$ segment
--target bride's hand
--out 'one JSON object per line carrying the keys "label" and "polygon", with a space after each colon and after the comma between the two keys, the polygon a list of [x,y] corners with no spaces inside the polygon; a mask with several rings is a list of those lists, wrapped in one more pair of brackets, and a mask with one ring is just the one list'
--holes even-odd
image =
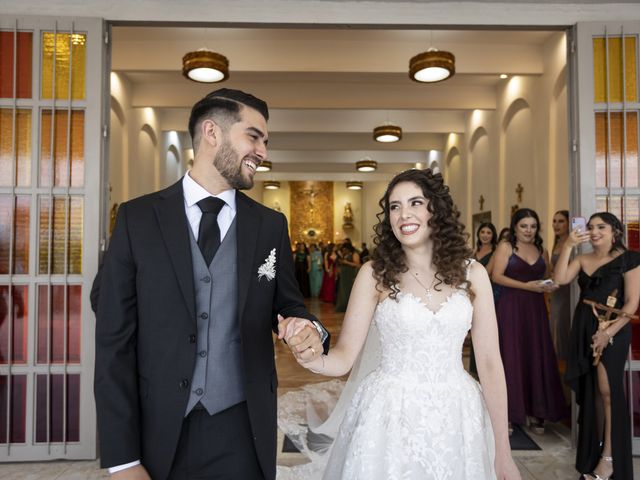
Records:
{"label": "bride's hand", "polygon": [[500,459],[496,457],[495,463],[496,477],[497,480],[521,480],[521,476],[517,466],[510,455],[508,455],[508,458]]}

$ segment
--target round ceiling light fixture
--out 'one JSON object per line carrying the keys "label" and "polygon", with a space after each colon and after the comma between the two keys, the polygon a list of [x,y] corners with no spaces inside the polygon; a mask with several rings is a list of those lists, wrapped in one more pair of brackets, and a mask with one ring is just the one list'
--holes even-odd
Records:
{"label": "round ceiling light fixture", "polygon": [[356,162],[356,167],[357,171],[362,172],[372,172],[376,170],[377,168],[377,162],[373,160],[369,159],[364,159]]}
{"label": "round ceiling light fixture", "polygon": [[426,51],[415,56],[409,61],[409,75],[412,80],[419,82],[430,83],[434,83],[446,80],[455,74],[455,57],[451,52],[445,51],[441,51],[432,47]]}
{"label": "round ceiling light fixture", "polygon": [[346,188],[350,190],[362,190],[363,186],[363,182],[359,181],[347,181],[346,184]]}
{"label": "round ceiling light fixture", "polygon": [[183,56],[183,75],[187,78],[194,81],[202,83],[214,83],[226,80],[229,76],[229,64],[228,59],[224,56],[204,48],[195,51],[189,52]]}
{"label": "round ceiling light fixture", "polygon": [[401,127],[393,125],[382,125],[374,128],[373,132],[373,136],[374,140],[384,143],[391,143],[396,142],[402,139],[402,131]]}
{"label": "round ceiling light fixture", "polygon": [[263,160],[258,166],[256,169],[257,172],[264,172],[271,171],[272,169],[272,162],[267,160]]}
{"label": "round ceiling light fixture", "polygon": [[276,190],[280,188],[280,182],[278,181],[264,181],[263,185],[264,189],[269,190]]}

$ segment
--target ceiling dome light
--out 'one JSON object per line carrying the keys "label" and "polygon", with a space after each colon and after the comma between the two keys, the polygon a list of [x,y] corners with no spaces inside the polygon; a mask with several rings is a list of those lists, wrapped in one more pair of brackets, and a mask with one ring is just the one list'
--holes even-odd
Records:
{"label": "ceiling dome light", "polygon": [[228,69],[229,65],[228,59],[224,56],[203,48],[196,51],[189,52],[183,56],[183,75],[187,78],[194,81],[204,83],[212,83],[224,81],[229,77],[229,73]]}
{"label": "ceiling dome light", "polygon": [[364,172],[372,172],[376,170],[377,168],[377,162],[373,160],[369,159],[364,159],[356,162],[356,167],[357,171]]}
{"label": "ceiling dome light", "polygon": [[267,160],[265,160],[260,163],[256,169],[257,172],[266,172],[272,170],[272,162]]}
{"label": "ceiling dome light", "polygon": [[347,189],[352,190],[362,190],[363,186],[363,182],[359,181],[347,181],[346,184]]}
{"label": "ceiling dome light", "polygon": [[263,183],[264,189],[269,190],[276,190],[280,188],[280,182],[278,181],[266,181]]}
{"label": "ceiling dome light", "polygon": [[373,132],[373,136],[374,140],[384,143],[390,143],[399,141],[402,137],[402,128],[394,125],[385,125],[374,128]]}
{"label": "ceiling dome light", "polygon": [[508,75],[506,74],[500,74],[499,78],[502,79],[507,79],[508,77]]}
{"label": "ceiling dome light", "polygon": [[409,61],[409,75],[412,80],[419,82],[433,83],[442,81],[447,79],[455,74],[455,58],[453,54],[447,51],[440,51],[432,47],[426,51],[415,56]]}

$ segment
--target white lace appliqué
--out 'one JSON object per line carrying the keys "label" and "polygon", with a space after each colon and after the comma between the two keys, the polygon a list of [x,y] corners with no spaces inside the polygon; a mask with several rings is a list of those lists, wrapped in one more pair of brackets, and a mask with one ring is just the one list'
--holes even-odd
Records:
{"label": "white lace appliqu\u00e9", "polygon": [[269,256],[265,260],[265,261],[258,269],[258,280],[261,280],[263,276],[269,281],[275,278],[276,251],[274,247],[270,252]]}

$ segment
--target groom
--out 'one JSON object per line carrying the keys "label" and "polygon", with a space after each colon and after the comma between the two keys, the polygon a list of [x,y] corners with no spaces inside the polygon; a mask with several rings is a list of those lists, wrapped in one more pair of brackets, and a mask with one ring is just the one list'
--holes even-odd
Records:
{"label": "groom", "polygon": [[195,156],[192,170],[177,183],[164,190],[132,200],[120,207],[108,252],[94,286],[98,299],[96,334],[95,389],[102,467],[108,467],[114,479],[274,479],[276,454],[276,399],[277,383],[272,336],[282,314],[281,328],[295,317],[311,319],[316,328],[307,328],[297,345],[290,345],[300,360],[312,360],[328,347],[327,331],[306,310],[295,280],[286,217],[253,201],[238,190],[251,188],[257,166],[266,159],[268,107],[264,101],[240,91],[220,88],[194,104],[188,124]]}

